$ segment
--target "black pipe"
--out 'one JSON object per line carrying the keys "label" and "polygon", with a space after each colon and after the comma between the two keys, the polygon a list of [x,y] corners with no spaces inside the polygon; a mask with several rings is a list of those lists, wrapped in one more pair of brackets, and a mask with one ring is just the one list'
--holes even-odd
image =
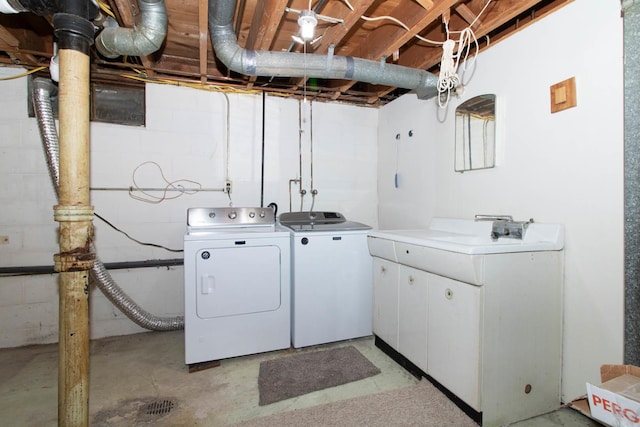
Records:
{"label": "black pipe", "polygon": [[66,49],[73,50],[89,55],[90,48],[93,43],[95,30],[93,24],[88,20],[82,17],[73,14],[65,13],[56,13],[53,18],[54,31],[57,39],[59,49]]}
{"label": "black pipe", "polygon": [[261,193],[260,191],[261,196],[260,207],[264,207],[264,176],[265,154],[265,95],[266,97],[264,90],[262,93],[262,138],[261,145],[262,143],[261,154]]}
{"label": "black pipe", "polygon": [[93,43],[95,28],[91,20],[97,17],[100,11],[99,7],[94,2],[87,0],[16,0],[25,10],[41,16],[53,15],[53,25],[59,48],[79,51],[88,55],[90,47]]}
{"label": "black pipe", "polygon": [[88,19],[93,19],[99,14],[99,7],[93,2],[89,0],[17,0],[17,3],[25,10],[41,16],[45,16],[54,14],[60,12],[72,14]]}
{"label": "black pipe", "polygon": [[[154,260],[134,261],[122,262],[104,263],[105,267],[110,270],[117,269],[132,269],[158,267],[170,267],[183,265],[183,259],[179,258],[174,259],[162,259]],[[18,266],[16,267],[0,267],[0,277],[31,275],[52,274],[56,273],[53,266]]]}
{"label": "black pipe", "polygon": [[45,16],[53,14],[59,10],[58,5],[56,0],[18,0],[16,3],[22,7],[22,11],[29,11],[37,15],[41,16]]}

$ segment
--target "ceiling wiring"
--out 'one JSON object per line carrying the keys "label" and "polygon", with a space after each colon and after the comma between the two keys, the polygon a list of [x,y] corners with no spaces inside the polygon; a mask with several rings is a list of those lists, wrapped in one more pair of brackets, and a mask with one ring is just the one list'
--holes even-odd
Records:
{"label": "ceiling wiring", "polygon": [[[470,28],[474,26],[478,20],[483,14],[489,5],[492,1],[493,0],[487,0],[487,2],[480,12],[475,18],[469,25],[467,28]],[[451,33],[456,33],[456,31],[451,31]]]}
{"label": "ceiling wiring", "polygon": [[[195,83],[171,79],[165,78],[155,78],[146,76],[146,74],[140,72],[140,75],[132,75],[122,74],[121,77],[146,83],[161,84],[192,88],[194,89],[205,90],[215,92],[249,94],[260,94],[262,91],[254,89],[241,89],[230,86],[222,86],[209,84]],[[282,96],[289,96],[287,93]]]}
{"label": "ceiling wiring", "polygon": [[115,19],[115,15],[112,11],[109,5],[100,0],[96,0],[96,2],[101,10],[103,12],[109,16]]}
{"label": "ceiling wiring", "polygon": [[[485,4],[479,13],[469,25],[463,29],[458,31],[453,31],[449,29],[449,22],[445,20],[444,22],[446,37],[445,41],[437,41],[426,38],[414,33],[414,37],[421,41],[428,43],[442,46],[443,51],[440,64],[440,70],[437,90],[438,90],[437,100],[440,107],[445,108],[448,103],[452,90],[461,85],[461,79],[458,74],[461,58],[463,61],[463,75],[469,65],[473,64],[479,51],[479,44],[472,28],[478,21],[493,0],[487,0]],[[383,20],[389,20],[399,25],[408,32],[412,30],[400,20],[392,16],[387,15],[375,17],[368,17],[363,15],[359,18],[367,22]],[[475,47],[474,53],[469,62],[468,60],[472,47]],[[348,0],[343,0],[352,11],[354,10]],[[454,34],[459,34],[457,41],[450,36]]]}
{"label": "ceiling wiring", "polygon": [[[363,15],[359,18],[366,21],[392,20],[391,21],[396,23],[407,31],[411,31],[409,27],[401,21],[394,17],[386,15],[382,16],[374,17],[368,17]],[[424,42],[439,45],[441,45],[445,42],[431,40],[423,37],[415,33],[414,37]]]}
{"label": "ceiling wiring", "polygon": [[42,67],[37,67],[33,69],[23,73],[13,76],[1,78],[0,77],[0,81],[6,81],[21,78],[37,72],[40,71],[44,70],[48,68],[47,66],[40,66]]}

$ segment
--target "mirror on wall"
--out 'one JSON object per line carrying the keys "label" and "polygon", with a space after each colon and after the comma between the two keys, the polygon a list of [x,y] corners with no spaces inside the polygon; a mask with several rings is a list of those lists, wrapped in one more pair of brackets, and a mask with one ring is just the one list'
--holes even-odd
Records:
{"label": "mirror on wall", "polygon": [[495,166],[496,122],[495,118],[496,94],[484,94],[470,99],[461,104],[456,108],[455,123],[455,172],[462,172],[471,170],[491,168]]}

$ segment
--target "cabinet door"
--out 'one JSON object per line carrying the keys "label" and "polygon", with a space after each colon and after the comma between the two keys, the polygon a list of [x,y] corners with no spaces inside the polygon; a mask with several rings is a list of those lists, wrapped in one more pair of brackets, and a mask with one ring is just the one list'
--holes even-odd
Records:
{"label": "cabinet door", "polygon": [[399,352],[421,369],[426,372],[427,368],[427,321],[428,273],[410,267],[400,266],[398,283],[399,289]]}
{"label": "cabinet door", "polygon": [[382,259],[375,257],[373,259],[373,333],[397,351],[398,345],[398,264]]}
{"label": "cabinet door", "polygon": [[482,318],[481,305],[483,288],[435,275],[430,275],[429,282],[428,329],[428,366],[427,373],[476,410],[480,411],[480,335]]}

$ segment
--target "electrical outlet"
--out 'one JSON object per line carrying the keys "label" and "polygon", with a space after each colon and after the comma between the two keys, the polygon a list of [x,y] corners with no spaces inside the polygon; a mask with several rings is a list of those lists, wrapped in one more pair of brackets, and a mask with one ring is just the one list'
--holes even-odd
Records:
{"label": "electrical outlet", "polygon": [[0,244],[8,244],[10,243],[9,236],[3,235],[1,236],[0,237]]}
{"label": "electrical outlet", "polygon": [[225,181],[224,192],[224,193],[229,194],[232,192],[232,183],[229,179],[228,181]]}

